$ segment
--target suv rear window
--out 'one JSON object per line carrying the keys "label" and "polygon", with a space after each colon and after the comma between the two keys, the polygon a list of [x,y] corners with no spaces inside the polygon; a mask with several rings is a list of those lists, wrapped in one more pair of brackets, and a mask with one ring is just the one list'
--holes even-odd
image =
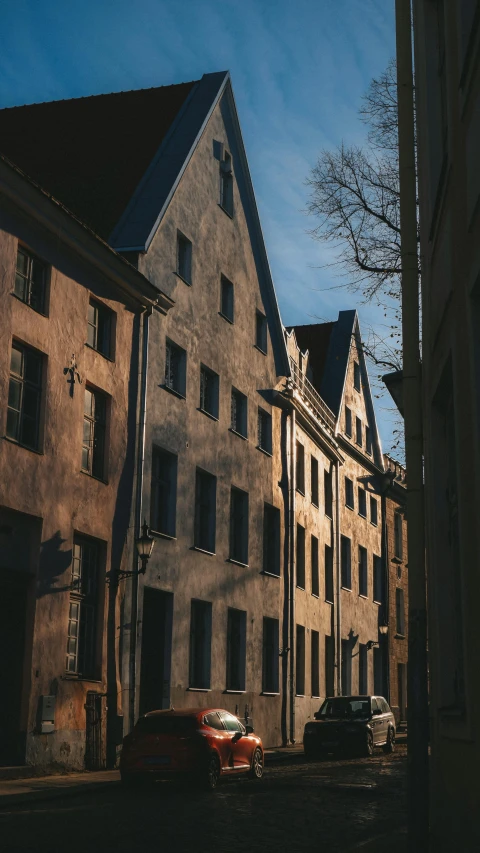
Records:
{"label": "suv rear window", "polygon": [[184,736],[193,733],[197,726],[196,718],[192,717],[153,715],[140,718],[135,727],[136,733],[149,734],[179,735]]}

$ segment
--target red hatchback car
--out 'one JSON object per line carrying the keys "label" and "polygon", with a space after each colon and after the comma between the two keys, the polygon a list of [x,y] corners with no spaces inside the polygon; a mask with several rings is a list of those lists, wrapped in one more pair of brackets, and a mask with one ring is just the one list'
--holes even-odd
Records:
{"label": "red hatchback car", "polygon": [[253,727],[243,725],[237,717],[222,709],[174,709],[150,712],[139,719],[132,732],[124,738],[120,764],[121,779],[123,784],[134,784],[150,779],[164,779],[177,778],[181,776],[195,778],[206,787],[213,790],[222,776],[246,773],[253,779],[262,779],[264,767],[264,753],[261,739],[253,733]]}

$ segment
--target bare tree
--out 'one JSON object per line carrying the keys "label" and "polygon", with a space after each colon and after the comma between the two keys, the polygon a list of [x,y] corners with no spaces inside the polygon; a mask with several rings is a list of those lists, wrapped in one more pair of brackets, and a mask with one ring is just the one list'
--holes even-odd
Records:
{"label": "bare tree", "polygon": [[307,181],[311,191],[307,210],[320,221],[310,232],[314,238],[333,244],[337,250],[337,264],[348,279],[347,287],[353,292],[360,293],[363,301],[373,300],[392,308],[392,301],[399,303],[401,266],[397,120],[396,63],[392,59],[379,79],[373,79],[363,98],[359,116],[368,128],[368,147],[350,146],[343,143],[335,149],[322,151]]}
{"label": "bare tree", "polygon": [[[401,278],[400,214],[396,64],[393,58],[383,73],[371,82],[362,100],[359,116],[368,129],[367,144],[362,147],[343,143],[334,149],[322,151],[307,181],[311,191],[307,209],[319,222],[310,232],[314,238],[333,245],[337,256],[335,266],[345,281],[339,285],[359,295],[362,303],[372,302],[382,307],[385,321],[382,327],[369,329],[364,347],[366,357],[384,373],[401,368]],[[378,397],[381,392],[380,375],[373,378]]]}

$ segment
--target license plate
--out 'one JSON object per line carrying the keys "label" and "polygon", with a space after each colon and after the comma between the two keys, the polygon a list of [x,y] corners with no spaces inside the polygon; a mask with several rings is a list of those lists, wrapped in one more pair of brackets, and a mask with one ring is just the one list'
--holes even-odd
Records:
{"label": "license plate", "polygon": [[170,756],[157,756],[153,757],[149,757],[143,760],[145,764],[152,765],[166,765],[170,764]]}

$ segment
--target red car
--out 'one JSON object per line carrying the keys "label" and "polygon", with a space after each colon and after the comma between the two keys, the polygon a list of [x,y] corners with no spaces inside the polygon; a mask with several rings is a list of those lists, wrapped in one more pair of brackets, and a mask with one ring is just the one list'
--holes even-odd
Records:
{"label": "red car", "polygon": [[209,789],[215,789],[221,776],[234,775],[245,773],[255,780],[263,777],[264,763],[264,753],[261,739],[253,733],[253,726],[243,725],[237,717],[222,709],[174,709],[159,711],[153,711],[140,718],[131,733],[124,738],[120,764],[121,779],[123,784],[133,784],[150,779],[166,779],[184,776],[195,778]]}

